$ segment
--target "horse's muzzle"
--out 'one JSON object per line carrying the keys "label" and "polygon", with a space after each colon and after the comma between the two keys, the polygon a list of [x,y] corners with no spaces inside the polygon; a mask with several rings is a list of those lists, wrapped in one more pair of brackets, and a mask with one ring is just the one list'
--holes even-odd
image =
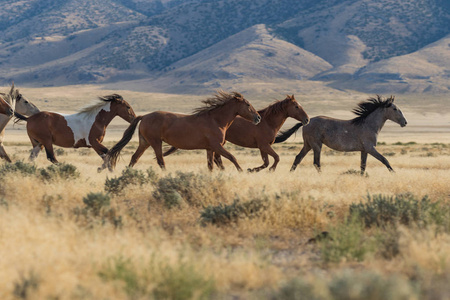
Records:
{"label": "horse's muzzle", "polygon": [[14,114],[14,110],[12,108],[8,108],[7,113],[8,116],[12,116]]}
{"label": "horse's muzzle", "polygon": [[254,122],[252,122],[256,125],[260,123],[261,119],[261,118],[258,114],[256,117],[255,115]]}
{"label": "horse's muzzle", "polygon": [[310,119],[308,117],[302,120],[303,127],[304,126],[305,126],[309,124]]}

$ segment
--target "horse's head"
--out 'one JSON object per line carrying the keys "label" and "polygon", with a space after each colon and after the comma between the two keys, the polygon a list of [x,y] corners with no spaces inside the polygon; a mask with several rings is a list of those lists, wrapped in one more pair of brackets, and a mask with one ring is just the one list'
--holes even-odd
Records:
{"label": "horse's head", "polygon": [[291,117],[299,121],[303,124],[303,126],[307,125],[309,122],[309,118],[308,114],[304,111],[303,107],[298,103],[294,97],[294,95],[291,96],[287,95],[285,100],[283,101],[287,101],[287,106],[286,110],[288,118],[289,117]]}
{"label": "horse's head", "polygon": [[111,103],[111,111],[115,110],[116,114],[126,121],[130,123],[134,120],[136,116],[130,104],[122,98],[123,97],[117,94],[113,94],[114,99]]}
{"label": "horse's head", "polygon": [[12,103],[15,103],[15,108],[14,106],[15,111],[22,115],[29,116],[33,115],[41,111],[31,102],[27,99],[20,93],[18,89],[17,89],[11,93],[11,98],[14,99]]}
{"label": "horse's head", "polygon": [[4,115],[8,116],[8,117],[13,115],[14,111],[10,105],[10,104],[6,102],[3,98],[3,97],[0,96],[0,114],[4,114]]}
{"label": "horse's head", "polygon": [[394,101],[394,96],[392,96],[386,100],[387,105],[385,109],[386,111],[386,118],[398,124],[402,127],[406,126],[407,122],[401,110],[393,103]]}
{"label": "horse's head", "polygon": [[232,93],[233,97],[237,104],[237,114],[242,117],[252,122],[256,125],[261,121],[261,118],[259,114],[256,110],[240,93],[234,92]]}

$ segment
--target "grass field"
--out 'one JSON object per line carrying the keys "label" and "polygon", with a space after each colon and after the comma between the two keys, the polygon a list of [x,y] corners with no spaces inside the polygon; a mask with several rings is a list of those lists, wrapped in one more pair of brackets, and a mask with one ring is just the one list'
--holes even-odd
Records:
{"label": "grass field", "polygon": [[[136,136],[124,150],[115,172],[96,173],[101,160],[92,149],[58,149],[56,155],[63,164],[52,168],[42,152],[34,164],[27,163],[30,147],[23,125],[9,126],[6,135],[6,148],[15,163],[0,165],[0,299],[448,299],[450,295],[450,157],[449,118],[435,110],[421,115],[418,100],[411,100],[411,105],[398,103],[410,124],[401,130],[392,124],[382,131],[378,148],[388,159],[396,172],[392,173],[372,157],[368,159],[367,176],[359,176],[359,153],[338,153],[325,147],[322,157],[322,174],[315,171],[310,153],[294,173],[289,172],[290,165],[301,147],[301,136],[274,147],[282,160],[275,172],[240,173],[226,160],[226,171],[207,172],[205,151],[180,151],[166,159],[167,171],[158,169],[152,151],[148,150],[133,170],[125,168],[138,144]],[[244,169],[262,164],[259,153],[254,150],[227,145]],[[21,91],[41,108],[45,103],[52,104],[49,110],[64,110],[64,105],[50,96],[50,90],[45,90],[49,102],[37,97],[44,92],[30,89]],[[149,111],[154,107],[168,107],[167,100],[176,98],[165,95],[148,95],[154,102],[137,101],[140,111]],[[117,121],[105,139],[108,147],[118,140],[126,124]],[[174,100],[174,110],[187,111],[197,106],[188,101],[179,103]],[[344,116],[354,106],[354,102],[344,101],[335,108]],[[314,113],[332,115],[330,111],[320,112],[321,105],[306,101]],[[129,92],[132,99],[146,96]],[[81,100],[69,110],[83,105]]]}

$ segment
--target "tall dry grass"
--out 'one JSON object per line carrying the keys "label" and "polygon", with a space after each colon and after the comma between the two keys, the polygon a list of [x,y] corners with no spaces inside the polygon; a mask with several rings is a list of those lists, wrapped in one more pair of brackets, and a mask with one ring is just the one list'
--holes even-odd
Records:
{"label": "tall dry grass", "polygon": [[[0,299],[230,299],[292,299],[308,292],[313,299],[348,299],[349,284],[356,281],[361,287],[353,292],[353,299],[381,299],[373,295],[382,292],[394,299],[444,299],[450,295],[446,282],[450,277],[449,228],[434,224],[425,227],[398,224],[393,228],[368,228],[348,221],[350,204],[367,202],[368,195],[394,196],[407,193],[419,199],[428,196],[431,202],[438,202],[448,206],[450,199],[450,144],[379,145],[380,152],[387,154],[396,173],[389,173],[381,163],[369,157],[366,177],[354,174],[359,165],[359,155],[338,153],[325,149],[322,157],[323,171],[319,174],[312,165],[312,156],[308,155],[294,174],[289,172],[290,165],[300,146],[296,144],[277,145],[276,150],[281,156],[281,162],[276,172],[238,173],[232,164],[225,162],[226,170],[208,173],[204,151],[184,151],[166,158],[167,172],[160,171],[149,149],[135,167],[145,181],[132,180],[120,192],[106,194],[105,181],[119,178],[136,146],[134,142],[126,148],[115,172],[97,174],[101,159],[92,151],[64,149],[58,157],[59,161],[74,165],[80,174],[79,178],[43,180],[38,171],[49,166],[43,152],[36,162],[34,175],[6,170],[0,177]],[[261,164],[257,151],[229,146],[244,169]],[[26,160],[30,146],[18,143],[6,145],[16,160]],[[108,197],[95,211],[85,199],[92,193]],[[331,239],[308,241],[323,231],[330,232]],[[335,251],[331,257],[323,246]]]}

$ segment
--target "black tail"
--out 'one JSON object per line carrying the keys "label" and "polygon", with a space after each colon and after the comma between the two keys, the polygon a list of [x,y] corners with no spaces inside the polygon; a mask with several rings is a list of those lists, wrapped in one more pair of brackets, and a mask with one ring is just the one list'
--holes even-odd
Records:
{"label": "black tail", "polygon": [[139,122],[142,118],[144,116],[138,116],[131,122],[129,126],[124,133],[122,139],[114,146],[108,151],[107,156],[109,156],[109,160],[111,167],[111,168],[115,168],[116,163],[120,152],[131,139],[134,133]]}
{"label": "black tail", "polygon": [[277,136],[274,142],[274,143],[278,143],[286,141],[289,137],[297,131],[303,124],[302,123],[298,123],[291,128],[287,130],[280,132]]}
{"label": "black tail", "polygon": [[23,121],[27,121],[28,119],[29,118],[20,114],[15,111],[14,112],[14,116],[16,117],[14,121],[15,124],[23,120]]}

